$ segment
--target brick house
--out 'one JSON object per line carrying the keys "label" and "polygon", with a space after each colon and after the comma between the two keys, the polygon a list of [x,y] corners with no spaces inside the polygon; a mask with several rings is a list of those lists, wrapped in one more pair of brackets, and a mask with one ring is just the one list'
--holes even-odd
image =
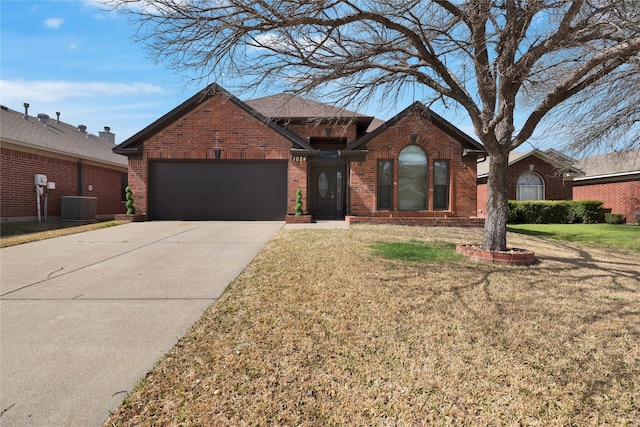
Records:
{"label": "brick house", "polygon": [[60,217],[63,196],[96,197],[96,216],[112,217],[117,213],[124,213],[123,188],[127,178],[127,157],[113,153],[115,135],[107,128],[97,136],[87,133],[84,126],[73,126],[56,119],[50,119],[46,114],[40,114],[36,117],[28,115],[28,103],[23,114],[3,106],[0,110],[0,216],[1,221],[32,220],[38,217],[35,174],[45,174],[49,182],[55,184],[55,188],[44,189],[41,198],[41,215],[44,215],[43,200],[46,194],[48,216],[55,218]]}
{"label": "brick house", "polygon": [[[553,149],[542,151],[536,149],[526,152],[511,152],[509,156],[508,183],[508,200],[574,200],[574,195],[573,187],[575,178],[583,174],[581,170],[574,165],[574,160]],[[489,158],[479,160],[477,170],[477,217],[486,217],[486,212],[489,163]]]}
{"label": "brick house", "polygon": [[628,223],[637,223],[640,216],[640,149],[634,149],[620,152],[615,152],[586,158],[577,162],[576,166],[584,172],[584,176],[576,177],[573,184],[573,199],[578,200],[599,200],[603,202],[603,210],[624,215]]}
{"label": "brick house", "polygon": [[384,124],[374,118],[302,98],[282,94],[242,102],[217,85],[212,84],[116,147],[114,151],[129,157],[129,184],[133,191],[137,211],[146,214],[148,219],[187,220],[285,220],[295,211],[296,191],[301,188],[303,195],[303,209],[315,219],[346,219],[351,222],[387,222],[411,224],[481,225],[483,221],[476,218],[476,162],[479,155],[486,155],[483,146],[419,103],[415,103]]}

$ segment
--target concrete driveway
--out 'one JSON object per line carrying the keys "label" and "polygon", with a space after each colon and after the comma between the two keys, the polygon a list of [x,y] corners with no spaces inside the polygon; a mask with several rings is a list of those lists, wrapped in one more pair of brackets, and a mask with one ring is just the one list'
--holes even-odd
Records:
{"label": "concrete driveway", "polygon": [[0,426],[97,426],[103,422],[135,385],[196,321],[284,224],[280,222],[145,222],[129,224],[1,249],[0,254]]}

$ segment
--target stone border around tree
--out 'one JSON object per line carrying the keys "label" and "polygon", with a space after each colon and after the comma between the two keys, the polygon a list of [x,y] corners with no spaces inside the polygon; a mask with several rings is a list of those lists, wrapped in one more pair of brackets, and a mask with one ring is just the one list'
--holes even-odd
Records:
{"label": "stone border around tree", "polygon": [[472,261],[493,264],[500,264],[518,266],[528,266],[534,263],[534,252],[529,250],[514,248],[508,249],[504,251],[493,251],[483,250],[478,246],[467,244],[462,244],[456,246],[456,252],[462,254]]}

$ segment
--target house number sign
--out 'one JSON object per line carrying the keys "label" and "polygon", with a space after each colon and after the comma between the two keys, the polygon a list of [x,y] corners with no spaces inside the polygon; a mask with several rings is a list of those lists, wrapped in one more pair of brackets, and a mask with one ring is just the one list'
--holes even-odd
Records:
{"label": "house number sign", "polygon": [[305,156],[292,156],[292,161],[297,162],[303,162],[307,160],[307,157]]}

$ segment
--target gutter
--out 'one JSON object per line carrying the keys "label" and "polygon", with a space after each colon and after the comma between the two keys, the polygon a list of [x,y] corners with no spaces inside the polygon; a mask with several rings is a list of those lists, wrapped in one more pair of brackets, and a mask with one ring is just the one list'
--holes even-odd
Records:
{"label": "gutter", "polygon": [[586,176],[578,177],[574,178],[574,182],[601,179],[611,178],[626,177],[636,175],[640,175],[640,170],[636,171],[617,173],[590,176]]}

